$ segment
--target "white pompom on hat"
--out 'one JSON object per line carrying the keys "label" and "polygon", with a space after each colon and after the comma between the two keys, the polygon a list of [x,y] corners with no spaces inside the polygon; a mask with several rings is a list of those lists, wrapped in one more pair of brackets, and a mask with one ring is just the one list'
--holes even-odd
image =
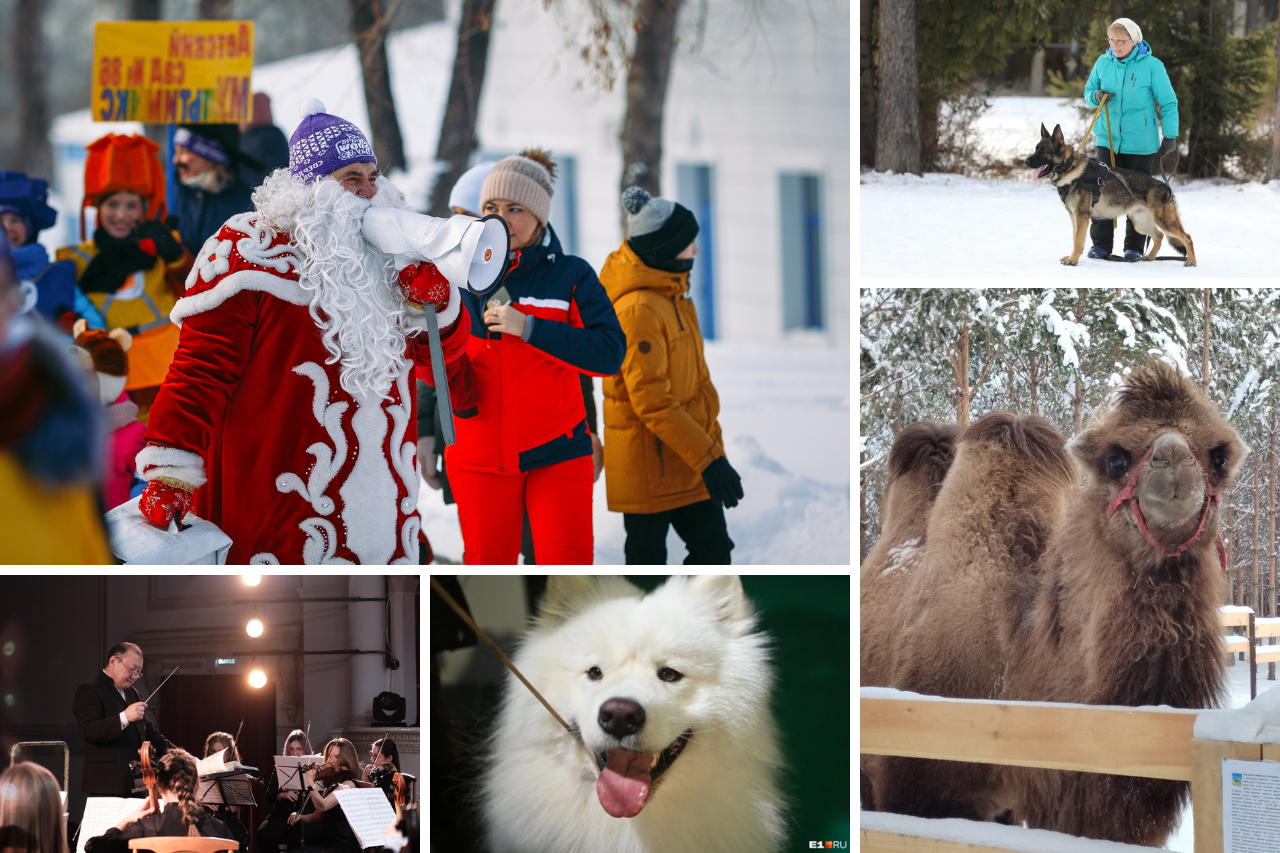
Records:
{"label": "white pompom on hat", "polygon": [[1122,17],[1117,19],[1108,27],[1108,31],[1115,27],[1121,27],[1128,33],[1130,38],[1136,43],[1140,43],[1143,39],[1143,34],[1138,24],[1131,19]]}
{"label": "white pompom on hat", "polygon": [[363,162],[377,163],[372,147],[363,132],[352,123],[327,113],[324,105],[317,97],[305,97],[300,104],[301,121],[290,140],[290,172],[295,177],[307,184],[352,163]]}

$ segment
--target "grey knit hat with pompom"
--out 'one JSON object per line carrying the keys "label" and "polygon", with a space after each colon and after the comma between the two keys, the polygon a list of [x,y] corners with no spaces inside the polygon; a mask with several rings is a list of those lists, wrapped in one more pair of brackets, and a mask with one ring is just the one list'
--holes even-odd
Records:
{"label": "grey knit hat with pompom", "polygon": [[652,266],[651,260],[672,260],[692,243],[699,232],[699,226],[692,212],[678,203],[665,199],[652,197],[648,192],[637,186],[631,186],[622,195],[622,203],[628,214],[628,229],[630,246],[641,259]]}

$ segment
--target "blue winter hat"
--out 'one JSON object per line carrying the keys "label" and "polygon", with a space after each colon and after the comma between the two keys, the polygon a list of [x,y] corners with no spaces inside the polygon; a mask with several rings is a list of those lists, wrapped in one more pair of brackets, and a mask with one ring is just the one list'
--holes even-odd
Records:
{"label": "blue winter hat", "polygon": [[55,224],[58,213],[47,204],[48,190],[48,182],[43,179],[29,178],[25,173],[0,170],[0,212],[14,213],[25,219],[28,227],[28,240],[33,241],[39,232]]}
{"label": "blue winter hat", "polygon": [[356,162],[378,163],[367,138],[359,128],[343,119],[326,113],[323,103],[313,96],[303,100],[300,110],[302,120],[290,140],[290,171],[293,176],[307,183]]}
{"label": "blue winter hat", "polygon": [[474,214],[480,215],[480,196],[483,183],[485,179],[493,169],[498,161],[486,161],[473,166],[462,174],[451,190],[448,202],[449,208],[459,208]]}

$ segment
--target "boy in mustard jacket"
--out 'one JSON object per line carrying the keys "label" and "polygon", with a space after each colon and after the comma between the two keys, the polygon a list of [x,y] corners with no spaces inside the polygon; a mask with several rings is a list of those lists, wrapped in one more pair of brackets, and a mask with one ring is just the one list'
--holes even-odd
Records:
{"label": "boy in mustard jacket", "polygon": [[733,542],[728,537],[723,508],[736,506],[743,493],[740,477],[726,459],[718,420],[719,402],[706,365],[695,308],[687,293],[699,226],[691,211],[675,202],[653,197],[637,186],[622,193],[630,237],[607,260],[600,275],[628,341],[621,372],[603,380],[605,476],[609,510],[623,513],[627,536],[624,551],[627,564],[665,564],[667,529],[672,525],[689,550],[684,564],[729,564]]}

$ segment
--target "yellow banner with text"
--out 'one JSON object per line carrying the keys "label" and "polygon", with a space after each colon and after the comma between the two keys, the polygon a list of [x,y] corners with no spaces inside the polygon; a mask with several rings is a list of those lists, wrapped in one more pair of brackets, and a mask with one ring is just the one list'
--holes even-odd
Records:
{"label": "yellow banner with text", "polygon": [[253,21],[134,21],[98,22],[95,26],[91,110],[95,121],[134,121],[152,124],[242,123],[252,119]]}

